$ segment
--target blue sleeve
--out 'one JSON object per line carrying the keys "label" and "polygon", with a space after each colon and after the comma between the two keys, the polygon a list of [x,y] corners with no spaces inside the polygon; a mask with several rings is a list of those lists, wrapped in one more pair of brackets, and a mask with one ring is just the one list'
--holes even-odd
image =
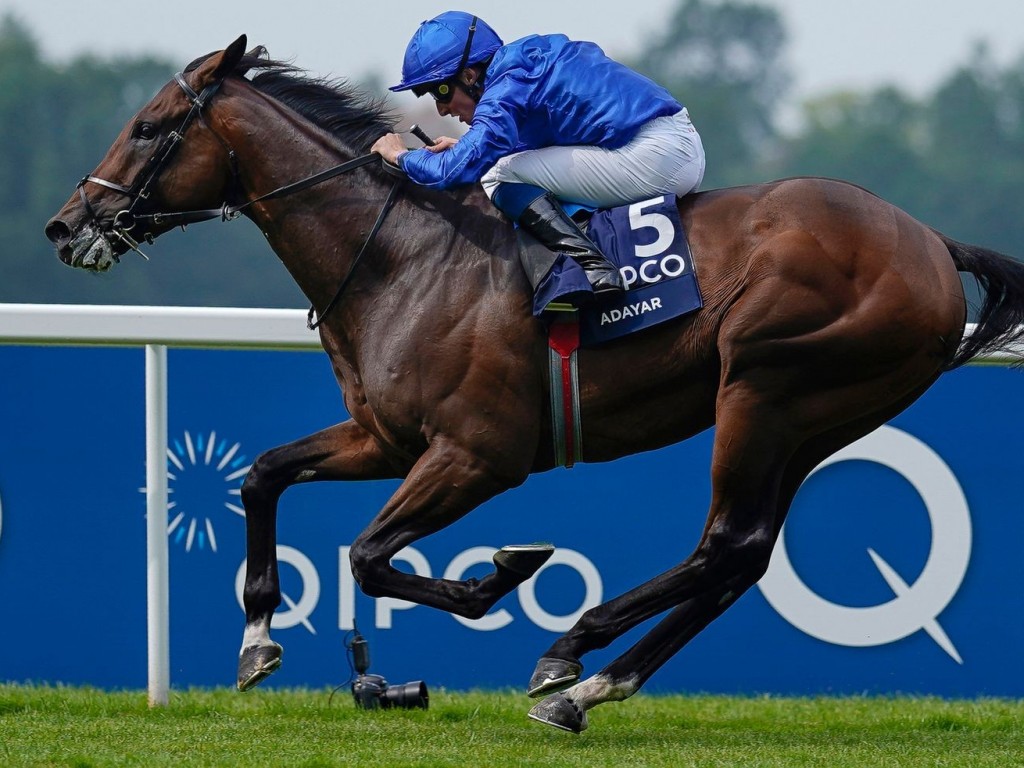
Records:
{"label": "blue sleeve", "polygon": [[515,97],[516,89],[512,78],[503,78],[489,85],[477,107],[470,128],[452,148],[436,154],[425,149],[412,150],[400,156],[400,164],[411,180],[423,186],[444,189],[478,182],[484,173],[501,158],[517,150],[519,139],[517,116],[525,106]]}

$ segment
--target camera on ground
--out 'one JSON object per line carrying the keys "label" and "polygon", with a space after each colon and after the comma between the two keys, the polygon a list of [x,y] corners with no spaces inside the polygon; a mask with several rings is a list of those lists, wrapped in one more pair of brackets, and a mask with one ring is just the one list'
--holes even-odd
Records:
{"label": "camera on ground", "polygon": [[426,684],[422,681],[415,681],[392,686],[380,675],[367,673],[370,663],[368,643],[357,631],[349,645],[353,666],[357,675],[351,686],[353,698],[357,707],[362,709],[413,708],[428,709],[429,696]]}

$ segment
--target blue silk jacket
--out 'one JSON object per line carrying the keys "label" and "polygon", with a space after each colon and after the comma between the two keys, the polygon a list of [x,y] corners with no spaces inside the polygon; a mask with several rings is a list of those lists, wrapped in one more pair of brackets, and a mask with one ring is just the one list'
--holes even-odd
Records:
{"label": "blue silk jacket", "polygon": [[434,154],[422,148],[401,154],[398,162],[415,183],[441,189],[477,182],[498,159],[513,153],[550,146],[589,145],[615,149],[629,142],[643,124],[657,117],[674,114],[683,108],[664,88],[608,57],[595,43],[574,41],[560,35],[533,35],[505,45],[497,51],[487,71],[485,87],[469,129],[450,150]]}

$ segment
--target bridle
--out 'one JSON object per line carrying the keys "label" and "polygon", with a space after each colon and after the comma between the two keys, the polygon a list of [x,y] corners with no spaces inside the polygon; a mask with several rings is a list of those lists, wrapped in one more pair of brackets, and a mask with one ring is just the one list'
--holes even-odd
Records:
{"label": "bridle", "polygon": [[[374,162],[381,161],[385,169],[396,178],[371,230],[332,299],[314,322],[315,308],[310,306],[307,325],[310,330],[316,329],[339,300],[360,260],[371,245],[395,201],[399,188],[406,177],[400,169],[385,162],[376,154],[367,154],[279,188],[239,205],[230,205],[226,200],[220,208],[179,212],[140,214],[136,210],[148,201],[156,180],[167,167],[180,146],[190,125],[198,119],[203,125],[202,111],[219,89],[223,80],[219,79],[196,93],[179,71],[173,78],[189,100],[191,107],[179,127],[166,136],[129,185],[122,185],[94,175],[87,175],[77,185],[80,197],[90,222],[106,237],[113,235],[133,251],[148,259],[140,249],[139,242],[129,233],[141,224],[171,227],[216,219],[227,221],[237,218],[245,210],[258,203],[292,194]],[[115,214],[108,229],[103,229],[86,193],[85,184],[92,182],[128,197],[128,206]],[[212,132],[227,150],[235,187],[239,187],[237,155],[217,133]],[[148,229],[142,239],[152,244],[153,236]]]}
{"label": "bridle", "polygon": [[[139,215],[136,210],[149,199],[154,184],[162,172],[167,167],[179,148],[189,127],[197,118],[201,118],[201,111],[220,87],[222,79],[210,84],[197,94],[184,78],[181,72],[175,74],[174,79],[183,90],[190,101],[191,107],[178,128],[167,135],[129,185],[122,185],[94,175],[87,175],[77,185],[81,200],[91,222],[99,225],[99,219],[89,200],[85,190],[85,184],[91,182],[115,191],[128,198],[130,204],[115,215],[111,223],[110,231],[131,248],[145,257],[139,248],[139,243],[129,234],[142,219],[150,219],[154,223],[163,223],[163,215],[155,214],[145,217]],[[147,241],[152,243],[152,236],[146,236]]]}

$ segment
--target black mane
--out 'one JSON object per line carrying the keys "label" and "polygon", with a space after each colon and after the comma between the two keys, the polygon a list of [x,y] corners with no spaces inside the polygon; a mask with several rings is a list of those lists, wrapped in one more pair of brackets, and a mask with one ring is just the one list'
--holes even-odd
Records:
{"label": "black mane", "polygon": [[[258,46],[243,56],[234,73],[240,76],[259,71],[250,81],[258,90],[291,108],[324,130],[336,136],[351,149],[357,152],[366,152],[376,139],[393,130],[397,117],[390,111],[385,98],[373,96],[343,79],[334,80],[310,77],[303,70],[288,63],[269,59],[263,46]],[[191,63],[185,71],[191,71],[209,56],[204,56]]]}

